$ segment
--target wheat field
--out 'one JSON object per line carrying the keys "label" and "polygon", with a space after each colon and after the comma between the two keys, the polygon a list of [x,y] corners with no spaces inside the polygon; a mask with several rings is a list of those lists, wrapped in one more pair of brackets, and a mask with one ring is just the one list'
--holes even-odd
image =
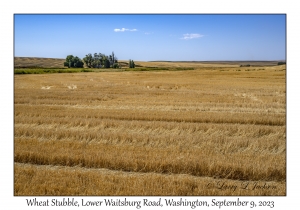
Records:
{"label": "wheat field", "polygon": [[[21,195],[206,195],[286,195],[286,65],[241,67],[231,64],[196,64],[190,64],[195,70],[171,71],[90,72],[83,73],[28,75],[14,75],[14,195]],[[141,62],[140,65],[150,65],[163,66],[172,65],[183,66],[188,64],[182,63],[171,64],[167,62],[153,63]]]}
{"label": "wheat field", "polygon": [[65,59],[57,58],[46,58],[28,57],[14,57],[14,65],[16,68],[21,67],[21,68],[28,67],[36,67],[53,68],[53,67],[60,68],[64,68],[64,63]]}

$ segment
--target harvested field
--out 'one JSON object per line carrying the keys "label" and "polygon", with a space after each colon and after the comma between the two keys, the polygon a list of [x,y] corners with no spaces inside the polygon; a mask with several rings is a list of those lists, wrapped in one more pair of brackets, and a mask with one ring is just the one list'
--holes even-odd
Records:
{"label": "harvested field", "polygon": [[64,68],[64,65],[65,59],[56,58],[45,58],[27,57],[15,57],[14,60],[14,66],[18,68],[36,67],[53,68]]}
{"label": "harvested field", "polygon": [[[88,72],[81,73],[30,75],[14,75],[14,81],[14,191],[15,195],[286,195],[286,66],[243,67],[227,64],[195,64],[190,64],[195,70],[173,71]],[[167,67],[168,62],[140,62],[141,66],[150,66]],[[177,63],[178,67],[190,66],[183,63]]]}

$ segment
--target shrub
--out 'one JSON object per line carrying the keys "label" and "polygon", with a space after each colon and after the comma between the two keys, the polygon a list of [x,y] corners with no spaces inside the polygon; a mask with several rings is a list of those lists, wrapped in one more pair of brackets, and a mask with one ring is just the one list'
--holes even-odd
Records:
{"label": "shrub", "polygon": [[135,68],[135,65],[133,60],[129,60],[129,68]]}
{"label": "shrub", "polygon": [[287,63],[285,62],[278,62],[278,65],[285,65]]}
{"label": "shrub", "polygon": [[114,63],[113,66],[113,68],[117,69],[115,68],[120,68],[119,64],[118,63]]}

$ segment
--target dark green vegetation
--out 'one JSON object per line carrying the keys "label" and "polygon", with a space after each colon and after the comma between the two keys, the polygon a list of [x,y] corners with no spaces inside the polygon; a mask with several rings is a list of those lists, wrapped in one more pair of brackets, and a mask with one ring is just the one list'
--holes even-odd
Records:
{"label": "dark green vegetation", "polygon": [[137,68],[131,69],[131,68],[124,70],[127,71],[159,71],[163,70],[174,71],[192,70],[196,69],[192,67],[174,67],[176,68],[172,67],[169,68],[165,67],[140,67],[142,68]]}
{"label": "dark green vegetation", "polygon": [[129,68],[135,68],[135,64],[133,60],[129,60]]}
{"label": "dark green vegetation", "polygon": [[66,69],[60,68],[62,69],[56,68],[27,68],[29,69],[21,68],[15,68],[14,70],[14,74],[40,74],[57,73],[70,73],[87,72],[91,72],[93,71],[89,69],[79,68]]}
{"label": "dark green vegetation", "polygon": [[285,65],[287,63],[285,62],[278,62],[278,65]]}
{"label": "dark green vegetation", "polygon": [[117,68],[121,67],[118,64],[118,60],[113,51],[112,54],[108,56],[102,53],[94,53],[94,55],[93,55],[90,53],[86,55],[83,59],[83,61],[88,68]]}
{"label": "dark green vegetation", "polygon": [[83,68],[84,63],[83,63],[81,59],[76,56],[74,57],[73,55],[69,55],[66,57],[66,61],[64,62],[64,66],[70,68]]}
{"label": "dark green vegetation", "polygon": [[[127,62],[123,61],[118,61],[114,54],[107,56],[103,54],[99,53],[100,54],[95,53],[93,57],[90,53],[84,59],[86,67],[91,66],[88,68],[83,68],[83,62],[76,56],[68,55],[65,62],[63,62],[63,59],[57,59],[35,58],[25,58],[15,57],[15,63],[14,74],[35,74],[68,73],[91,72],[105,72],[138,71],[161,71],[166,70],[171,71],[194,70],[194,67],[178,67],[172,66],[168,67],[154,66],[150,66],[141,63],[137,64],[131,59]],[[57,65],[62,62],[65,65]]]}
{"label": "dark green vegetation", "polygon": [[70,73],[89,72],[108,72],[108,71],[112,72],[131,71],[177,71],[190,70],[194,70],[194,68],[188,67],[187,68],[183,67],[175,67],[177,68],[172,67],[168,68],[164,67],[139,67],[137,68],[126,68],[120,69],[122,68],[110,69],[102,68],[96,69],[98,68],[15,68],[14,70],[14,74],[42,74],[61,73]]}
{"label": "dark green vegetation", "polygon": [[[95,53],[94,55],[90,54],[86,55],[84,68],[78,66],[81,66],[80,59],[76,56],[70,55],[65,59],[44,58],[24,57],[14,57],[14,74],[37,74],[60,73],[94,72],[111,72],[134,71],[178,71],[202,69],[205,68],[214,71],[256,71],[265,70],[265,66],[278,66],[278,61],[260,62],[256,61],[239,62],[233,61],[224,62],[226,61],[218,62],[180,62],[148,62],[138,61],[134,62],[133,60],[125,61],[119,61],[113,53],[109,56],[99,53]],[[241,65],[250,65],[250,67],[237,69]],[[87,68],[89,64],[91,68]],[[283,71],[282,69],[277,71]]]}

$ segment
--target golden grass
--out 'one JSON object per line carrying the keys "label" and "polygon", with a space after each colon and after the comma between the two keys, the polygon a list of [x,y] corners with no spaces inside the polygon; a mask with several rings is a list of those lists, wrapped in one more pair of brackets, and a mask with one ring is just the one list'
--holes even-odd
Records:
{"label": "golden grass", "polygon": [[14,57],[14,66],[17,67],[43,67],[47,68],[51,67],[60,68],[64,68],[64,65],[65,59],[55,58],[46,58],[28,57]]}
{"label": "golden grass", "polygon": [[87,169],[80,167],[43,166],[15,163],[15,195],[30,196],[36,196],[40,195],[51,196],[62,196],[75,195],[82,196],[89,195],[107,196],[111,195],[122,196],[134,195],[143,196],[153,196],[157,195],[168,196],[174,196],[221,195],[234,195],[239,196],[248,195],[283,195],[286,190],[285,182],[246,181],[216,179],[209,177],[197,177],[184,174],[175,175],[168,175],[156,173],[137,173],[117,171],[102,169]]}
{"label": "golden grass", "polygon": [[[284,181],[286,175],[285,171],[280,169],[285,169],[285,163],[283,155],[276,155],[278,151],[260,154],[258,152],[250,154],[242,151],[247,149],[248,141],[242,145],[247,148],[238,149],[241,143],[236,143],[228,144],[226,149],[228,152],[215,150],[209,146],[201,148],[182,149],[178,148],[152,148],[140,146],[133,146],[124,144],[116,145],[70,141],[42,141],[29,139],[15,140],[15,161],[18,162],[46,165],[79,166],[90,168],[106,168],[116,170],[139,172],[154,172],[158,173],[189,174],[197,176],[206,176],[232,179],[249,180]],[[277,165],[272,165],[275,161]]]}
{"label": "golden grass", "polygon": [[[184,71],[121,72],[111,72],[33,75],[15,75],[15,94],[14,98],[15,108],[14,150],[15,168],[15,195],[286,195],[286,107],[285,66],[248,67],[230,66],[207,66],[192,64],[196,70]],[[223,190],[216,187],[206,187],[211,183],[225,182],[234,185],[249,182],[251,186],[265,184],[275,186],[267,189],[257,188],[253,190]],[[158,65],[166,65],[170,63],[161,63],[154,62]],[[144,66],[152,65],[146,62]]]}

